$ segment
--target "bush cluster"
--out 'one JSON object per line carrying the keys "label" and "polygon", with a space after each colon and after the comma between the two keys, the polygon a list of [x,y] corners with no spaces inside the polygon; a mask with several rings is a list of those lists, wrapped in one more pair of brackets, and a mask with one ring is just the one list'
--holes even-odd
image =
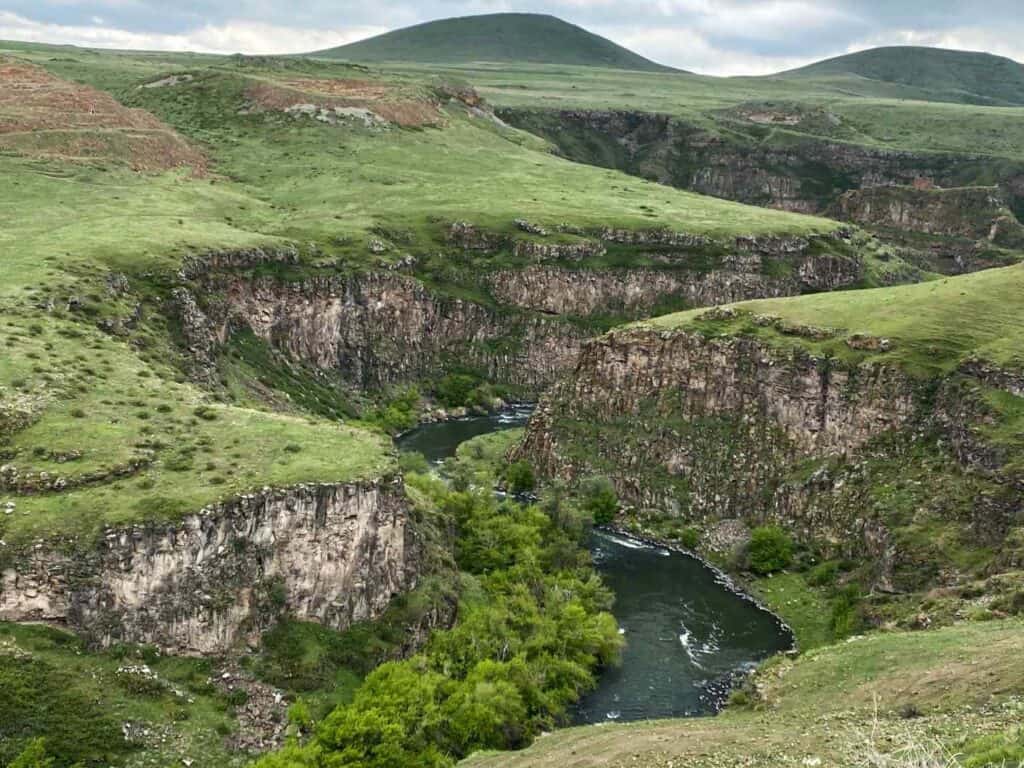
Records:
{"label": "bush cluster", "polygon": [[456,529],[456,560],[467,584],[460,599],[458,624],[450,630],[435,632],[424,649],[408,660],[385,663],[369,674],[349,705],[338,707],[315,727],[315,736],[303,745],[295,742],[259,761],[260,768],[331,766],[335,768],[405,768],[409,766],[446,766],[476,750],[518,748],[563,719],[567,706],[595,683],[594,670],[616,661],[621,641],[614,618],[608,613],[612,597],[589,566],[580,566],[581,558],[564,559],[564,549],[581,550],[581,527],[560,524],[563,517],[548,514],[543,506],[498,503],[489,491],[455,492],[434,476],[411,475],[406,479],[418,496],[430,499]]}

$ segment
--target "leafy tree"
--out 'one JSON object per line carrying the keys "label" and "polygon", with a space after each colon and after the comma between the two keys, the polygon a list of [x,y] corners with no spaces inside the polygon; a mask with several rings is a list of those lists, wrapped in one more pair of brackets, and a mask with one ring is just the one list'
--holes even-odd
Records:
{"label": "leafy tree", "polygon": [[534,490],[535,486],[535,477],[532,467],[529,462],[522,460],[508,466],[505,472],[505,478],[511,493],[516,494],[523,494]]}
{"label": "leafy tree", "polygon": [[439,402],[443,405],[450,408],[462,407],[471,404],[470,399],[472,393],[479,383],[478,378],[465,374],[449,374],[436,384],[435,393]]}
{"label": "leafy tree", "polygon": [[456,626],[433,633],[420,654],[404,661],[385,663],[367,676],[350,703],[336,709],[319,724],[314,738],[304,745],[293,743],[258,762],[258,768],[396,768],[414,765],[441,768],[477,749],[521,747],[542,729],[555,726],[571,703],[595,683],[594,669],[615,662],[622,643],[615,620],[608,612],[613,596],[585,562],[574,525],[555,523],[564,513],[559,500],[555,509],[507,503],[499,505],[490,492],[453,491],[435,476],[410,475],[406,485],[416,506],[432,505],[453,529],[462,590]]}
{"label": "leafy tree", "polygon": [[9,768],[52,768],[54,759],[47,755],[44,738],[40,737],[32,740],[27,745],[17,757],[10,763]]}
{"label": "leafy tree", "polygon": [[420,453],[412,451],[402,452],[399,457],[399,466],[403,473],[418,473],[422,474],[430,471],[430,465],[426,458]]}
{"label": "leafy tree", "polygon": [[582,502],[583,508],[591,514],[596,525],[607,525],[613,521],[618,510],[618,498],[613,483],[606,477],[599,476],[590,478],[583,483],[581,487]]}
{"label": "leafy tree", "polygon": [[777,526],[764,526],[753,530],[748,550],[748,561],[750,569],[755,573],[763,575],[783,570],[792,562],[793,543],[787,533]]}

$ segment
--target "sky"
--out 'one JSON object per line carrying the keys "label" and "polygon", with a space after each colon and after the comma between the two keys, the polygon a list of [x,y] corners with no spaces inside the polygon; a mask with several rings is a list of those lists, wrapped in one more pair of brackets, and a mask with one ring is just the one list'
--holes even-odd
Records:
{"label": "sky", "polygon": [[706,74],[725,75],[772,73],[828,57],[881,45],[910,44],[987,51],[1024,61],[1024,0],[707,0],[373,0],[68,0],[0,0],[0,40],[25,40],[98,47],[258,54],[293,53],[327,48],[431,19],[508,11],[549,13],[584,27],[661,63]]}

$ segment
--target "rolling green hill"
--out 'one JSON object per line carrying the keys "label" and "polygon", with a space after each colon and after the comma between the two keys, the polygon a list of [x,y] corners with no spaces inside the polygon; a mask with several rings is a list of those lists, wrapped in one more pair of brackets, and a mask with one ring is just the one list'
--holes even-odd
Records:
{"label": "rolling green hill", "polygon": [[312,55],[356,61],[404,61],[452,64],[478,61],[542,63],[589,66],[653,72],[672,70],[642,57],[606,39],[549,15],[505,13],[439,20],[397,30],[366,40],[319,52]]}
{"label": "rolling green hill", "polygon": [[926,91],[931,100],[998,105],[1024,105],[1024,66],[1010,59],[990,54],[923,47],[900,46],[877,48],[821,61],[799,69],[783,73],[781,77],[815,78],[850,75],[878,82],[908,86]]}

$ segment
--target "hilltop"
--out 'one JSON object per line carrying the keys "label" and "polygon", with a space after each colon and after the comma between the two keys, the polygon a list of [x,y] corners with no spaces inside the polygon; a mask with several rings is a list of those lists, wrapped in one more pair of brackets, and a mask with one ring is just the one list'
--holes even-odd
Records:
{"label": "hilltop", "polygon": [[931,100],[1002,106],[1018,106],[1024,104],[1024,65],[1007,58],[985,53],[912,46],[894,46],[877,48],[828,59],[794,70],[782,73],[779,77],[822,78],[851,75],[884,84],[895,84],[920,89],[926,93],[921,95]]}
{"label": "hilltop", "polygon": [[394,31],[348,45],[317,52],[311,55],[362,62],[424,62],[448,64],[479,62],[507,62],[573,65],[653,72],[668,72],[673,70],[649,60],[604,38],[550,15],[502,13],[433,21]]}

